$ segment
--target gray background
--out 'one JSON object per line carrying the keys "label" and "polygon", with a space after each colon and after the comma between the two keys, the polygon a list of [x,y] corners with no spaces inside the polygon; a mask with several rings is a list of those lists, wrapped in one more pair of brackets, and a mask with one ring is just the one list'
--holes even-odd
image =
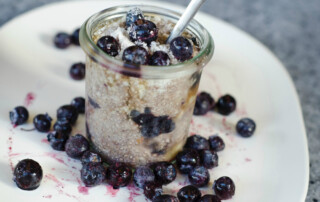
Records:
{"label": "gray background", "polygon": [[[320,0],[216,0],[207,0],[201,10],[226,21],[234,25],[247,32],[259,40],[269,48],[283,62],[293,79],[299,95],[303,111],[308,137],[310,156],[310,177],[309,190],[306,202],[320,202],[320,159],[318,154],[320,150],[320,72]],[[0,26],[19,14],[48,3],[62,0],[0,0]],[[187,5],[190,0],[175,0],[176,4]],[[283,182],[284,186],[290,182]]]}

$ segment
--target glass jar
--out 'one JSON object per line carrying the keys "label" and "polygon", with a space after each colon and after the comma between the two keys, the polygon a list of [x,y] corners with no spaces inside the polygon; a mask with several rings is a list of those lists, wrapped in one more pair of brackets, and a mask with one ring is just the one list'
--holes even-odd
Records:
{"label": "glass jar", "polygon": [[[86,120],[87,136],[92,143],[97,152],[101,154],[107,162],[124,162],[136,166],[159,161],[171,161],[183,147],[189,134],[189,129],[202,70],[212,57],[214,47],[212,38],[206,29],[195,20],[191,21],[186,30],[186,34],[195,38],[199,46],[198,54],[184,62],[167,66],[151,66],[141,65],[137,69],[125,64],[120,60],[110,56],[96,46],[100,30],[105,28],[107,24],[125,18],[127,12],[135,6],[129,5],[108,8],[94,15],[85,22],[80,31],[80,43],[87,56],[86,61]],[[153,17],[160,17],[175,24],[181,15],[176,12],[155,6],[139,5],[145,16]]]}

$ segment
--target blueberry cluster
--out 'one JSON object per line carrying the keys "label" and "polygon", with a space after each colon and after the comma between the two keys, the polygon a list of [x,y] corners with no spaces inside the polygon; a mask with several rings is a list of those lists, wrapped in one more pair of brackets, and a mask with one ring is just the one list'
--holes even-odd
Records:
{"label": "blueberry cluster", "polygon": [[[126,19],[126,30],[129,36],[130,40],[136,44],[136,45],[128,47],[123,51],[122,59],[125,64],[132,64],[128,67],[138,69],[140,65],[166,66],[170,65],[170,57],[166,52],[162,51],[156,51],[151,55],[145,48],[141,46],[141,43],[145,43],[149,46],[152,42],[157,40],[158,36],[158,28],[152,21],[146,20],[141,10],[136,7],[127,12]],[[187,39],[181,36],[174,38],[170,43],[170,49],[176,59],[182,62],[191,58],[193,53],[193,47],[191,42]],[[113,37],[108,35],[100,38],[97,42],[97,46],[103,51],[107,54],[113,57],[117,56],[120,52],[121,48],[119,42]]]}
{"label": "blueberry cluster", "polygon": [[[228,115],[232,113],[236,108],[236,101],[234,97],[228,94],[221,96],[216,103],[210,94],[205,92],[201,92],[201,93],[197,95],[196,101],[193,114],[196,115],[204,115],[211,110],[216,110],[219,114],[224,115]],[[248,118],[242,118],[237,122],[236,126],[236,130],[239,135],[243,137],[250,137],[253,135],[256,128],[256,124],[255,123],[252,119]]]}
{"label": "blueberry cluster", "polygon": [[149,108],[145,108],[145,113],[141,113],[136,110],[133,110],[130,115],[131,115],[131,119],[137,124],[140,126],[140,130],[143,137],[150,138],[156,137],[157,136],[163,133],[168,133],[172,132],[175,128],[175,124],[173,120],[168,116],[164,115],[165,116],[156,116],[152,114]]}

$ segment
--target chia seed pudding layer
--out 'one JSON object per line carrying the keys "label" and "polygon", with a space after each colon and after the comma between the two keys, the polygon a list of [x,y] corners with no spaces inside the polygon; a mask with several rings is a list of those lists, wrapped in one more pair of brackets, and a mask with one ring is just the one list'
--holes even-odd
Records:
{"label": "chia seed pudding layer", "polygon": [[[172,160],[182,148],[189,134],[189,128],[192,116],[201,73],[205,62],[201,61],[196,62],[192,65],[197,66],[194,72],[188,75],[184,74],[177,74],[175,78],[159,79],[154,79],[139,77],[132,77],[107,67],[114,64],[100,64],[87,55],[86,62],[86,120],[87,134],[95,149],[109,162],[124,162],[136,166],[144,165],[153,162]],[[142,46],[151,54],[156,51],[161,50],[165,52],[169,55],[171,64],[178,64],[179,62],[173,55],[170,50],[170,45],[164,43],[174,26],[174,23],[162,18],[158,16],[145,16],[145,18],[155,23],[159,31],[157,40],[152,42],[149,46],[145,43],[137,42],[131,42],[125,27],[125,17],[122,17],[108,21],[106,23],[97,25],[92,34],[92,39],[95,43],[103,36],[109,35],[115,38],[120,44],[120,51],[116,58],[120,60],[124,49],[133,45],[138,45]],[[151,114],[152,117],[166,117],[165,119],[171,123],[170,129],[151,137],[146,137],[143,133],[143,126],[133,119],[132,112],[137,112],[141,114]],[[185,37],[193,44],[193,56],[198,54],[200,47],[193,43],[192,34],[185,32],[181,35]]]}

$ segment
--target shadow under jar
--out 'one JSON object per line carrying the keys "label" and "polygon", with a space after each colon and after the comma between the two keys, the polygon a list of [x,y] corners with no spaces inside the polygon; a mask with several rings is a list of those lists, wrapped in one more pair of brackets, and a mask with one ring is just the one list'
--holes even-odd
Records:
{"label": "shadow under jar", "polygon": [[[115,22],[120,22],[119,26],[124,25],[126,13],[135,6],[126,5],[106,9],[92,16],[85,22],[80,31],[80,43],[87,56],[86,61],[86,121],[87,135],[96,150],[109,162],[124,162],[136,166],[159,161],[171,161],[182,148],[189,134],[189,129],[202,70],[212,57],[214,47],[212,38],[206,29],[195,20],[191,21],[186,30],[182,35],[189,39],[196,39],[198,48],[191,59],[183,62],[166,66],[153,66],[141,65],[137,68],[131,68],[119,59],[109,56],[96,46],[96,41],[103,36],[103,30],[108,29],[108,25]],[[143,5],[137,5],[143,12],[145,17],[149,19],[157,18],[173,27],[180,17],[179,13],[158,7]],[[170,32],[161,32],[160,27],[157,41],[164,40],[169,36]]]}

